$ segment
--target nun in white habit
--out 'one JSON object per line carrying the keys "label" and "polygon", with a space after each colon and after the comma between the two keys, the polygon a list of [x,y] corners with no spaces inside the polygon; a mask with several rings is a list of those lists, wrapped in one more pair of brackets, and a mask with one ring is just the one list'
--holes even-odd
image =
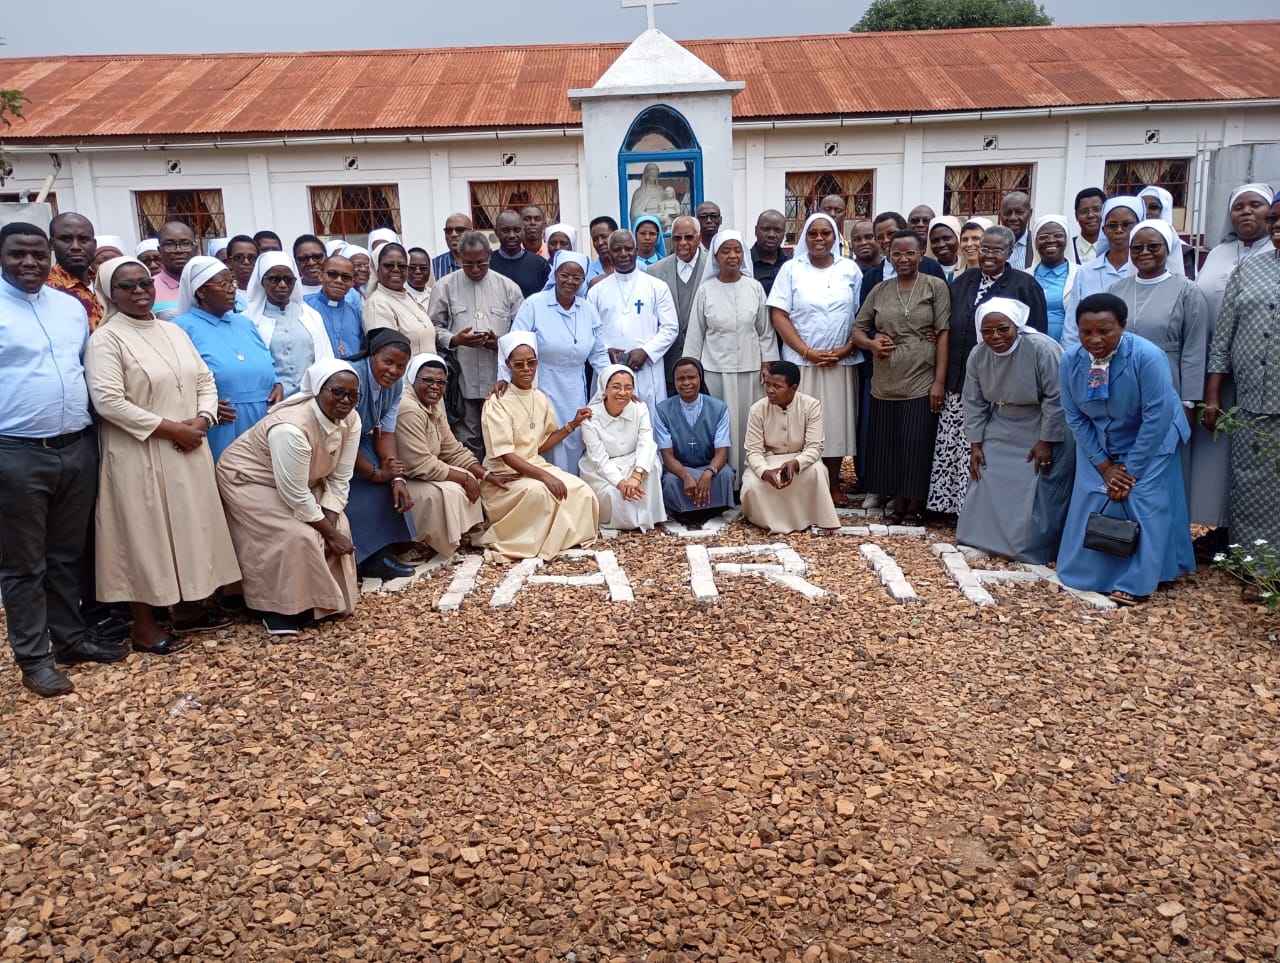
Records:
{"label": "nun in white habit", "polygon": [[[1211,345],[1228,280],[1242,262],[1257,255],[1274,251],[1265,219],[1269,214],[1275,189],[1267,183],[1249,183],[1237,188],[1230,195],[1220,242],[1209,252],[1195,282],[1205,297],[1208,311],[1207,338]],[[1193,428],[1190,450],[1190,516],[1193,524],[1226,529],[1230,489],[1230,436],[1224,433],[1215,438],[1212,431],[1198,423]],[[1237,404],[1234,378],[1227,374],[1222,376],[1220,408],[1228,410]]]}
{"label": "nun in white habit", "polygon": [[[1186,276],[1184,255],[1185,246],[1173,227],[1174,200],[1172,195],[1167,189],[1151,184],[1139,191],[1137,196],[1142,199],[1147,209],[1147,218],[1163,220],[1174,232],[1174,243],[1175,247],[1171,247],[1168,269],[1175,276]],[[1157,216],[1154,212],[1154,204],[1146,199],[1151,198],[1159,202],[1161,208]]]}
{"label": "nun in white habit", "polygon": [[627,365],[612,364],[599,375],[597,389],[590,402],[591,416],[581,427],[585,451],[580,460],[579,475],[591,488],[599,503],[599,524],[614,529],[647,531],[667,519],[660,484],[661,466],[647,406],[634,397],[635,375]]}
{"label": "nun in white habit", "polygon": [[[332,346],[326,332],[323,320],[315,309],[304,303],[293,259],[283,252],[270,251],[261,255],[256,262],[245,291],[246,304],[245,315],[252,320],[271,354],[278,379],[287,398],[298,391],[303,377],[312,364],[334,358]],[[278,280],[287,276],[291,280],[287,283]]]}
{"label": "nun in white habit", "polygon": [[1065,522],[1074,476],[1074,448],[1061,406],[1059,365],[1063,350],[1053,339],[1028,327],[1030,309],[1018,300],[994,297],[978,307],[975,319],[980,339],[967,359],[963,394],[965,434],[971,446],[969,487],[957,523],[958,542],[1022,562],[1044,564],[1055,559]]}

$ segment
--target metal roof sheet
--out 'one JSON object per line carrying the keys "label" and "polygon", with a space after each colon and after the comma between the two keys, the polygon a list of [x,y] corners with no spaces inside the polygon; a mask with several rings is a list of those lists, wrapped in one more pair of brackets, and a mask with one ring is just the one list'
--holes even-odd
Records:
{"label": "metal roof sheet", "polygon": [[[381,131],[433,132],[579,125],[582,117],[569,105],[566,90],[591,86],[626,47],[620,44],[297,53],[0,58],[0,86],[21,89],[31,98],[24,117],[3,133],[10,143],[112,138],[155,141],[270,134],[293,135]],[[735,119],[775,119],[1145,103],[1280,99],[1280,76],[1271,59],[1280,45],[1280,20],[1189,24],[1070,26],[689,41],[684,46],[727,79],[747,82],[732,104]]]}

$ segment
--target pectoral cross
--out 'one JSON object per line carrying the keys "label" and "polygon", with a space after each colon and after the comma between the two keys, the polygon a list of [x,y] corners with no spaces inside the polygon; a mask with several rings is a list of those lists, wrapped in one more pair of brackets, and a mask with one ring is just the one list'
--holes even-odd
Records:
{"label": "pectoral cross", "polygon": [[647,14],[647,29],[655,29],[655,14],[654,7],[660,5],[675,5],[679,0],[621,0],[621,8],[633,8],[642,7],[646,8]]}
{"label": "pectoral cross", "polygon": [[640,299],[635,300],[635,307],[638,315],[644,307],[644,302]]}

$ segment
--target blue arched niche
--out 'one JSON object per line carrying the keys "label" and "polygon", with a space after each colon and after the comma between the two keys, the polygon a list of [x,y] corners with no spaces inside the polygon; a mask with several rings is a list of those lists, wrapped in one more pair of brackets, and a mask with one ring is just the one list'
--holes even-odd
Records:
{"label": "blue arched niche", "polygon": [[677,216],[692,215],[703,199],[702,152],[691,126],[680,112],[664,103],[648,107],[637,115],[630,126],[618,155],[618,178],[620,194],[620,223],[631,230],[634,219],[644,213],[656,215],[664,226],[664,234],[670,235],[670,222]]}

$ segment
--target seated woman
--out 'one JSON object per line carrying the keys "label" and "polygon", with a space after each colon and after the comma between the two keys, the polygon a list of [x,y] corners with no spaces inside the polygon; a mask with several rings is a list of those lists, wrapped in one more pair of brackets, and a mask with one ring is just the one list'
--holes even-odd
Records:
{"label": "seated woman", "polygon": [[1069,500],[1075,458],[1060,403],[1060,347],[1052,338],[1028,328],[1030,307],[1014,299],[994,298],[978,306],[976,317],[981,341],[969,355],[963,395],[966,436],[971,446],[970,466],[971,480],[957,524],[957,541],[1004,557],[1042,565],[1056,558]]}
{"label": "seated woman", "polygon": [[217,389],[216,421],[206,437],[215,462],[236,437],[248,430],[267,414],[268,406],[284,398],[283,386],[279,383],[271,354],[253,322],[235,311],[236,286],[230,271],[217,258],[195,255],[183,268],[179,286],[178,315],[171,320],[186,332],[214,376]]}
{"label": "seated woman", "polygon": [[634,374],[628,366],[615,364],[607,366],[598,379],[599,384],[590,404],[591,418],[581,425],[585,451],[580,460],[580,477],[594,492],[599,503],[598,523],[614,529],[647,531],[666,520],[659,477],[660,463],[646,404],[634,398]]}
{"label": "seated woman", "polygon": [[100,432],[101,455],[95,538],[97,597],[104,602],[128,602],[133,610],[132,645],[135,650],[168,656],[190,644],[159,628],[152,607],[171,606],[174,634],[228,626],[229,619],[197,605],[221,586],[237,582],[240,576],[226,522],[217,508],[212,456],[205,439],[217,406],[217,392],[213,376],[181,328],[157,320],[152,312],[156,289],[148,269],[137,259],[121,257],[103,263],[94,282],[106,312],[85,350],[85,367],[89,394],[102,421]]}
{"label": "seated woman", "polygon": [[[1189,440],[1190,430],[1164,352],[1149,341],[1126,331],[1127,305],[1113,294],[1092,294],[1078,303],[1076,314],[1080,344],[1068,351],[1061,364],[1061,402],[1077,447],[1074,486],[1058,559],[1058,575],[1066,586],[1107,593],[1120,605],[1133,605],[1145,600],[1159,585],[1195,568],[1178,448]],[[1135,553],[1125,558],[1083,547],[1089,514],[1103,511],[1110,516],[1130,518],[1141,526]]]}
{"label": "seated woman", "polygon": [[355,559],[363,577],[386,580],[410,576],[414,570],[391,557],[394,546],[413,541],[410,515],[414,503],[406,485],[405,468],[398,456],[395,431],[404,386],[401,380],[410,358],[410,346],[403,333],[387,328],[378,328],[366,333],[364,350],[350,361],[360,381],[357,408],[361,423],[361,439],[346,508],[355,546]]}
{"label": "seated woman", "polygon": [[481,485],[482,498],[491,526],[472,543],[486,548],[486,558],[495,561],[536,557],[550,559],[569,547],[591,544],[597,538],[599,505],[590,488],[581,479],[554,466],[541,454],[571,435],[591,414],[591,408],[581,408],[567,424],[559,428],[555,412],[546,396],[533,386],[537,370],[536,336],[528,331],[510,332],[499,339],[499,356],[511,371],[511,383],[503,395],[487,398],[482,409],[482,429],[487,456],[484,467],[494,475]]}
{"label": "seated woman", "polygon": [[441,556],[450,556],[458,548],[463,534],[483,525],[480,483],[489,474],[450,431],[443,401],[448,384],[448,369],[443,359],[433,353],[418,354],[410,360],[404,380],[409,389],[402,395],[395,431],[398,453],[402,461],[407,485],[414,504],[413,519],[419,540]]}
{"label": "seated woman", "polygon": [[673,373],[677,394],[657,404],[658,419],[654,427],[655,439],[663,462],[662,487],[663,500],[670,513],[682,521],[697,524],[733,506],[734,470],[728,463],[731,449],[730,413],[724,402],[703,392],[702,365],[692,357],[683,357],[676,362]]}
{"label": "seated woman", "polygon": [[255,263],[245,291],[247,305],[245,314],[255,325],[272,358],[278,380],[286,398],[297,392],[303,375],[313,363],[333,358],[333,350],[322,319],[315,309],[303,302],[293,259],[283,252],[268,252],[261,255]]}
{"label": "seated woman", "polygon": [[242,581],[246,605],[263,612],[265,629],[274,635],[295,634],[308,614],[318,619],[354,611],[358,593],[351,528],[343,512],[360,441],[360,417],[355,411],[360,384],[354,369],[345,361],[330,359],[309,367],[298,391],[230,446],[218,464],[217,482],[243,576]]}
{"label": "seated woman", "polygon": [[801,374],[799,366],[788,361],[773,361],[765,385],[766,396],[750,408],[745,444],[746,462],[741,493],[742,510],[746,520],[773,533],[798,532],[812,526],[834,531],[840,524],[830,496],[827,471],[822,463],[824,438],[822,409],[817,399],[798,392]]}

